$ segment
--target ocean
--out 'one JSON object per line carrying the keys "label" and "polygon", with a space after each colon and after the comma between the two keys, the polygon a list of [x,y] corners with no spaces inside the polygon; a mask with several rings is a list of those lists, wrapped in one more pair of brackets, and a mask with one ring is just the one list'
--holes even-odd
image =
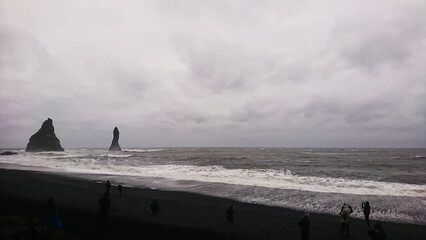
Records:
{"label": "ocean", "polygon": [[3,167],[33,169],[52,172],[103,181],[108,179],[113,183],[133,187],[192,192],[206,195],[230,198],[245,202],[284,207],[302,211],[333,214],[337,215],[343,202],[350,204],[354,210],[353,217],[363,218],[361,207],[362,201],[369,201],[371,206],[370,219],[426,225],[426,149],[355,149],[307,148],[157,148],[153,149],[135,148],[125,149],[121,152],[110,152],[105,149],[69,149],[64,152],[50,152],[28,153],[22,149],[18,150],[18,155],[0,156],[0,162]]}

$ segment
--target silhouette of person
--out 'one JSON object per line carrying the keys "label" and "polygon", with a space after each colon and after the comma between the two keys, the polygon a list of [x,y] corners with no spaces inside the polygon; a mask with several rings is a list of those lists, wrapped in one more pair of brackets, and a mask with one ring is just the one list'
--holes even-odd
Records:
{"label": "silhouette of person", "polygon": [[310,224],[309,215],[306,213],[298,223],[301,229],[301,239],[304,240],[309,240],[309,232]]}
{"label": "silhouette of person", "polygon": [[47,225],[54,226],[56,226],[60,228],[62,227],[62,224],[58,216],[58,211],[55,203],[54,198],[50,197],[49,199],[48,197],[47,212]]}
{"label": "silhouette of person", "polygon": [[367,201],[363,203],[362,204],[362,208],[365,218],[366,222],[368,227],[370,227],[369,214],[370,216],[370,206],[368,201]]}
{"label": "silhouette of person", "polygon": [[368,232],[368,236],[373,240],[386,240],[387,236],[384,231],[383,227],[380,223],[376,223],[373,228],[370,228]]}
{"label": "silhouette of person", "polygon": [[233,206],[231,206],[227,209],[226,214],[226,222],[232,224],[233,224],[234,215],[234,211]]}
{"label": "silhouette of person", "polygon": [[154,200],[151,204],[150,206],[152,215],[154,215],[158,214],[159,210],[159,205],[158,200]]}
{"label": "silhouette of person", "polygon": [[111,185],[109,180],[107,180],[106,185],[106,192],[108,192],[109,194],[110,190]]}
{"label": "silhouette of person", "polygon": [[26,226],[28,234],[30,240],[34,240],[38,239],[37,237],[37,233],[38,227],[37,220],[35,219],[28,218],[26,224]]}
{"label": "silhouette of person", "polygon": [[349,205],[345,203],[344,203],[341,209],[340,214],[342,218],[341,221],[341,227],[342,233],[348,236],[350,231],[349,222],[350,214],[353,213],[352,207]]}
{"label": "silhouette of person", "polygon": [[104,194],[98,202],[100,207],[99,210],[99,222],[106,222],[109,208],[111,204],[111,199],[109,195],[109,192],[105,192]]}
{"label": "silhouette of person", "polygon": [[119,196],[123,195],[122,194],[122,185],[118,185],[118,188]]}

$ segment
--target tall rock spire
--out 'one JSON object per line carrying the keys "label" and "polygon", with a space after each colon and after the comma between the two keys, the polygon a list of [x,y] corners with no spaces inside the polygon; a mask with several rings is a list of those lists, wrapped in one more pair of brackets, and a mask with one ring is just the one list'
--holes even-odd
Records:
{"label": "tall rock spire", "polygon": [[113,139],[111,145],[109,149],[109,151],[121,151],[121,148],[118,142],[119,138],[119,131],[117,127],[115,127],[113,131]]}
{"label": "tall rock spire", "polygon": [[52,119],[48,118],[48,119],[44,121],[40,129],[34,134],[30,137],[29,142],[27,145],[26,150],[27,152],[50,151],[63,151],[65,150],[61,147],[59,139],[56,136],[54,132],[53,122]]}

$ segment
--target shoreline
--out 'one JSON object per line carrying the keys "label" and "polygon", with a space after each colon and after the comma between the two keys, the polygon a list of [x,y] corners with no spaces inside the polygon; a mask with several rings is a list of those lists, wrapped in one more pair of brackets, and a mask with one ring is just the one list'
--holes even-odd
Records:
{"label": "shoreline", "polygon": [[[415,215],[403,215],[404,211],[398,212],[398,208],[390,204],[396,198],[400,202],[410,206],[412,201],[417,201],[416,206],[422,206],[422,196],[419,199],[402,196],[389,195],[378,195],[350,194],[338,192],[327,192],[309,191],[290,189],[278,189],[282,191],[280,194],[274,193],[280,200],[265,201],[260,197],[260,201],[255,198],[260,196],[254,190],[252,195],[245,193],[247,195],[241,195],[238,191],[245,188],[247,185],[230,184],[228,190],[222,192],[219,187],[220,183],[212,182],[200,182],[188,180],[177,180],[160,177],[144,177],[136,175],[124,175],[116,173],[96,172],[80,172],[69,170],[47,167],[21,165],[13,163],[0,163],[0,169],[22,170],[45,173],[98,182],[105,182],[110,179],[116,185],[120,184],[130,188],[158,190],[159,191],[182,192],[206,196],[233,200],[250,204],[267,206],[295,210],[295,211],[329,215],[333,216],[338,213],[341,204],[344,202],[351,204],[354,208],[354,212],[351,216],[351,219],[359,219],[363,221],[364,217],[360,208],[360,203],[366,199],[374,202],[380,209],[373,209],[373,213],[369,220],[393,223],[421,225],[426,225],[426,220],[415,212],[410,212]],[[281,202],[296,196],[303,196],[310,195],[309,198],[319,197],[327,207],[320,205],[316,207],[313,205],[309,206],[309,202],[304,202],[303,206],[290,206]],[[194,185],[202,184],[211,185],[206,188],[218,189],[218,192],[208,191],[198,188],[194,190],[190,188]],[[263,187],[254,186],[268,195],[267,189],[260,189]],[[232,189],[238,193],[235,196],[231,195]],[[253,201],[249,196],[255,196]],[[397,214],[401,213],[401,216],[395,215],[391,213]],[[397,207],[404,207],[402,204]],[[384,202],[387,206],[382,205]],[[277,189],[271,188],[273,191]]]}
{"label": "shoreline", "polygon": [[[112,203],[109,213],[111,222],[124,222],[130,227],[126,231],[133,233],[129,237],[151,233],[155,235],[155,229],[161,229],[162,237],[155,239],[167,239],[180,234],[188,239],[256,239],[299,239],[300,231],[297,223],[304,212],[284,208],[240,202],[234,200],[197,194],[193,193],[123,187],[123,196],[119,196],[116,187],[112,187],[111,193]],[[40,216],[42,214],[48,197],[54,197],[60,212],[59,214],[66,227],[69,219],[94,219],[87,222],[95,225],[98,209],[97,202],[105,190],[104,184],[96,181],[55,174],[24,170],[0,169],[0,190],[2,214],[26,214],[21,205],[31,205],[38,206],[39,211],[33,215]],[[341,239],[339,233],[340,217],[326,214],[311,213],[311,239]],[[426,226],[421,225],[386,222],[382,222],[389,239],[422,239],[426,237]],[[364,219],[351,219],[351,239],[368,239],[366,225]],[[225,224],[225,211],[231,204],[235,210],[234,225]],[[78,227],[70,228],[70,234],[76,233],[78,239],[93,239],[93,235],[87,233],[91,231],[80,231]],[[150,216],[149,205],[153,199],[158,199],[160,203],[160,213],[156,216]],[[145,229],[144,233],[135,232],[134,228]],[[372,225],[380,221],[372,221]],[[116,232],[113,228],[108,231]]]}

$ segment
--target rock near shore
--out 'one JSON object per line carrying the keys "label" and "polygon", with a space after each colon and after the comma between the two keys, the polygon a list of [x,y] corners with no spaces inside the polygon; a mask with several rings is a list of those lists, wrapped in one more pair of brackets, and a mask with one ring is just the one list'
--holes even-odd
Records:
{"label": "rock near shore", "polygon": [[0,155],[16,155],[19,153],[10,151],[4,151],[6,152],[2,152]]}
{"label": "rock near shore", "polygon": [[59,139],[56,136],[54,132],[53,121],[49,118],[45,121],[44,121],[41,127],[38,131],[38,132],[31,136],[27,145],[26,150],[27,152],[50,151],[63,151],[65,150],[61,147]]}
{"label": "rock near shore", "polygon": [[121,151],[121,148],[118,142],[119,136],[119,131],[117,127],[115,127],[113,131],[113,139],[111,145],[109,149],[109,151]]}

